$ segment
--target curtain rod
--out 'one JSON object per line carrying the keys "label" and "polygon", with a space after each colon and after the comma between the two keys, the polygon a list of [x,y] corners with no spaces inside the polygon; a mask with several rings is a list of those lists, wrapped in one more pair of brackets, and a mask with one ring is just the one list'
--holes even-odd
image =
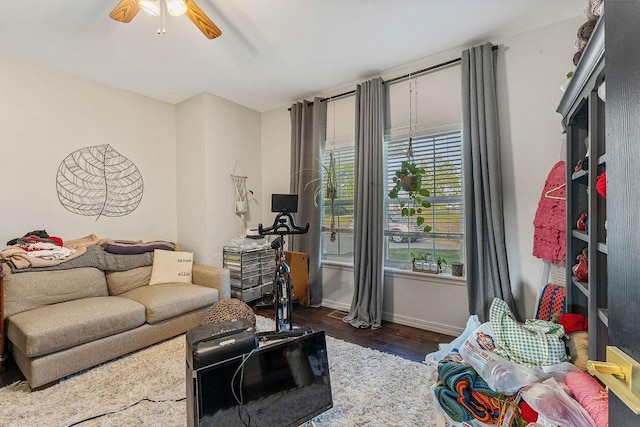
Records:
{"label": "curtain rod", "polygon": [[[420,75],[430,71],[434,71],[441,68],[461,62],[461,58],[458,58],[451,60],[413,72],[403,75],[388,80],[384,80],[382,84],[387,84],[402,80],[410,77]],[[356,90],[351,90],[346,92],[333,96],[326,98],[321,98],[319,102],[323,102],[340,98],[355,94]]]}
{"label": "curtain rod", "polygon": [[[454,59],[447,61],[413,72],[409,73],[384,81],[383,80],[383,84],[388,84],[393,83],[397,81],[403,80],[410,77],[423,74],[428,72],[437,70],[461,62],[461,57],[459,57]],[[325,98],[321,98],[319,102],[323,102],[333,100],[355,94],[356,90],[351,90],[340,94]],[[491,50],[498,50],[498,45],[494,45]],[[313,102],[308,101],[304,101],[310,104]],[[288,110],[291,111],[290,107]]]}

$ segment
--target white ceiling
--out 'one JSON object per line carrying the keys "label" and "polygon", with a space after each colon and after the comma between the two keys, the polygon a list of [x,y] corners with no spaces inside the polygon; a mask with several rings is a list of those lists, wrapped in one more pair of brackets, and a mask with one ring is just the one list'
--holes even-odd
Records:
{"label": "white ceiling", "polygon": [[580,15],[587,0],[194,0],[223,31],[221,38],[207,40],[187,17],[167,17],[167,35],[157,35],[157,19],[141,11],[129,25],[111,20],[108,15],[119,0],[2,0],[0,19],[0,53],[69,72],[111,85],[172,103],[176,103],[205,91],[225,98],[258,111],[266,111],[357,80],[455,48],[498,39]]}

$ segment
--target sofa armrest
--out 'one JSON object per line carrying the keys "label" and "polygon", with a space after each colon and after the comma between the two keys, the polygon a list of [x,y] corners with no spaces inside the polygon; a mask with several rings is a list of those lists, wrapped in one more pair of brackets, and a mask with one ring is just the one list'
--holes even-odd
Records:
{"label": "sofa armrest", "polygon": [[192,280],[194,284],[218,289],[220,299],[231,298],[230,285],[230,273],[228,269],[219,267],[215,267],[201,264],[195,264],[194,262],[192,269]]}

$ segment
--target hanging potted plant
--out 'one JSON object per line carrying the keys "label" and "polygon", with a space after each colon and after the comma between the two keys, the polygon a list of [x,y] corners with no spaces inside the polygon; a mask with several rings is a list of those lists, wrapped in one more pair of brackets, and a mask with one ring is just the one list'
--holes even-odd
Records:
{"label": "hanging potted plant", "polygon": [[330,157],[328,166],[323,166],[325,173],[325,186],[326,198],[330,200],[334,200],[338,198],[337,188],[338,184],[336,168],[334,154],[332,150],[329,154]]}
{"label": "hanging potted plant", "polygon": [[431,232],[431,227],[425,223],[425,218],[422,214],[423,210],[432,206],[426,198],[431,195],[427,189],[422,187],[422,179],[426,174],[426,170],[409,160],[401,162],[400,169],[396,171],[393,177],[394,185],[388,193],[389,198],[397,200],[401,210],[401,216],[409,219],[414,217],[418,226],[422,227],[424,232]]}
{"label": "hanging potted plant", "polygon": [[324,180],[325,198],[330,201],[331,210],[330,241],[335,241],[337,233],[336,222],[336,217],[335,200],[338,199],[338,179],[333,149],[329,154],[329,162],[327,166],[323,165],[324,171]]}
{"label": "hanging potted plant", "polygon": [[[422,187],[422,179],[426,174],[426,170],[415,162],[413,155],[413,138],[415,130],[415,124],[417,121],[417,97],[412,98],[413,90],[412,80],[410,75],[409,80],[409,129],[408,147],[406,152],[407,160],[401,162],[400,168],[395,173],[392,179],[393,185],[388,194],[389,198],[397,200],[400,208],[402,217],[406,217],[408,222],[414,217],[417,225],[426,233],[431,231],[431,227],[425,223],[425,218],[422,213],[424,209],[431,207],[430,203],[427,199],[430,195],[428,189]],[[412,113],[412,104],[415,103],[415,122]]]}

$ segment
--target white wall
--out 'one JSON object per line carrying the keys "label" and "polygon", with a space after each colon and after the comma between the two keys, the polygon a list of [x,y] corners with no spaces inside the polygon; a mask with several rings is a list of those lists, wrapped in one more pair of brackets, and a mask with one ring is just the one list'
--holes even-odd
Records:
{"label": "white wall", "polygon": [[564,137],[561,125],[561,116],[555,112],[562,95],[559,86],[566,78],[567,72],[575,69],[572,60],[577,29],[585,22],[583,16],[515,36],[504,41],[505,48],[499,50],[497,68],[498,89],[505,220],[511,282],[518,302],[520,313],[529,318],[533,317],[542,278],[542,260],[532,256],[533,240],[533,221],[546,177],[554,164],[564,158]]}
{"label": "white wall", "polygon": [[[195,262],[204,263],[201,259],[206,244],[204,236],[208,236],[209,232],[205,227],[207,217],[206,198],[207,191],[206,152],[206,121],[205,94],[200,94],[182,102],[176,105],[176,162],[178,173],[176,178],[177,198],[177,230],[180,242],[184,250],[193,251]],[[194,227],[194,224],[201,224],[201,227]]]}
{"label": "white wall", "polygon": [[[178,236],[185,249],[193,252],[197,262],[221,267],[223,246],[230,244],[231,239],[243,233],[245,229],[261,221],[262,173],[260,140],[261,118],[259,113],[214,95],[203,93],[177,105],[177,118],[178,210]],[[235,213],[235,187],[230,177],[233,174],[247,176],[246,189],[254,192],[247,196],[249,208],[247,213],[241,216]]]}
{"label": "white wall", "polygon": [[[0,164],[5,178],[0,190],[4,203],[0,232],[0,243],[37,229],[46,229],[49,234],[70,239],[94,233],[100,237],[149,240],[162,239],[181,242],[185,250],[194,250],[196,261],[221,266],[222,247],[245,228],[241,217],[234,213],[234,188],[230,177],[238,160],[236,174],[248,175],[247,187],[254,191],[246,218],[248,224],[260,222],[262,214],[261,114],[211,94],[198,95],[176,106],[75,76],[0,55],[0,139],[1,143]],[[144,180],[144,193],[141,203],[131,214],[117,218],[80,216],[66,210],[57,199],[56,173],[61,161],[70,153],[80,148],[108,143],[138,167]]]}
{"label": "white wall", "polygon": [[[499,45],[497,77],[501,140],[506,234],[512,285],[522,314],[532,318],[540,282],[542,262],[531,255],[533,242],[533,218],[546,177],[554,163],[561,159],[562,133],[559,115],[554,112],[561,96],[558,86],[564,81],[566,73],[572,69],[573,44],[576,32],[583,19],[579,17],[501,40],[492,40]],[[385,277],[385,299],[383,310],[385,318],[429,329],[444,331],[455,334],[463,330],[468,315],[466,289],[457,280],[422,276],[422,281],[407,273],[392,275],[387,273]],[[324,266],[323,305],[338,308],[348,308],[352,298],[353,281],[351,269],[339,266]],[[285,107],[262,114],[263,150],[289,150],[289,118]],[[400,67],[379,74],[386,79],[459,57],[462,48]],[[274,188],[288,188],[288,175],[277,172],[262,176],[265,197]],[[349,85],[319,95],[327,96],[351,89],[355,85]],[[288,174],[288,166],[283,170]]]}
{"label": "white wall", "polygon": [[[0,244],[36,229],[45,229],[50,234],[67,240],[94,233],[100,237],[175,240],[177,236],[176,225],[176,208],[175,123],[174,106],[169,104],[72,75],[0,55],[0,164],[3,180],[0,190],[3,202],[0,230]],[[66,210],[58,200],[56,185],[56,174],[61,161],[70,153],[82,147],[108,144],[135,164],[144,178],[144,194],[139,206],[129,215],[114,218],[104,217],[81,216]]]}
{"label": "white wall", "polygon": [[261,164],[262,170],[262,215],[264,226],[271,225],[275,216],[271,211],[271,194],[277,193],[286,194],[291,190],[289,185],[291,146],[290,148],[291,134],[290,119],[288,105],[262,114],[261,138],[262,150]]}

